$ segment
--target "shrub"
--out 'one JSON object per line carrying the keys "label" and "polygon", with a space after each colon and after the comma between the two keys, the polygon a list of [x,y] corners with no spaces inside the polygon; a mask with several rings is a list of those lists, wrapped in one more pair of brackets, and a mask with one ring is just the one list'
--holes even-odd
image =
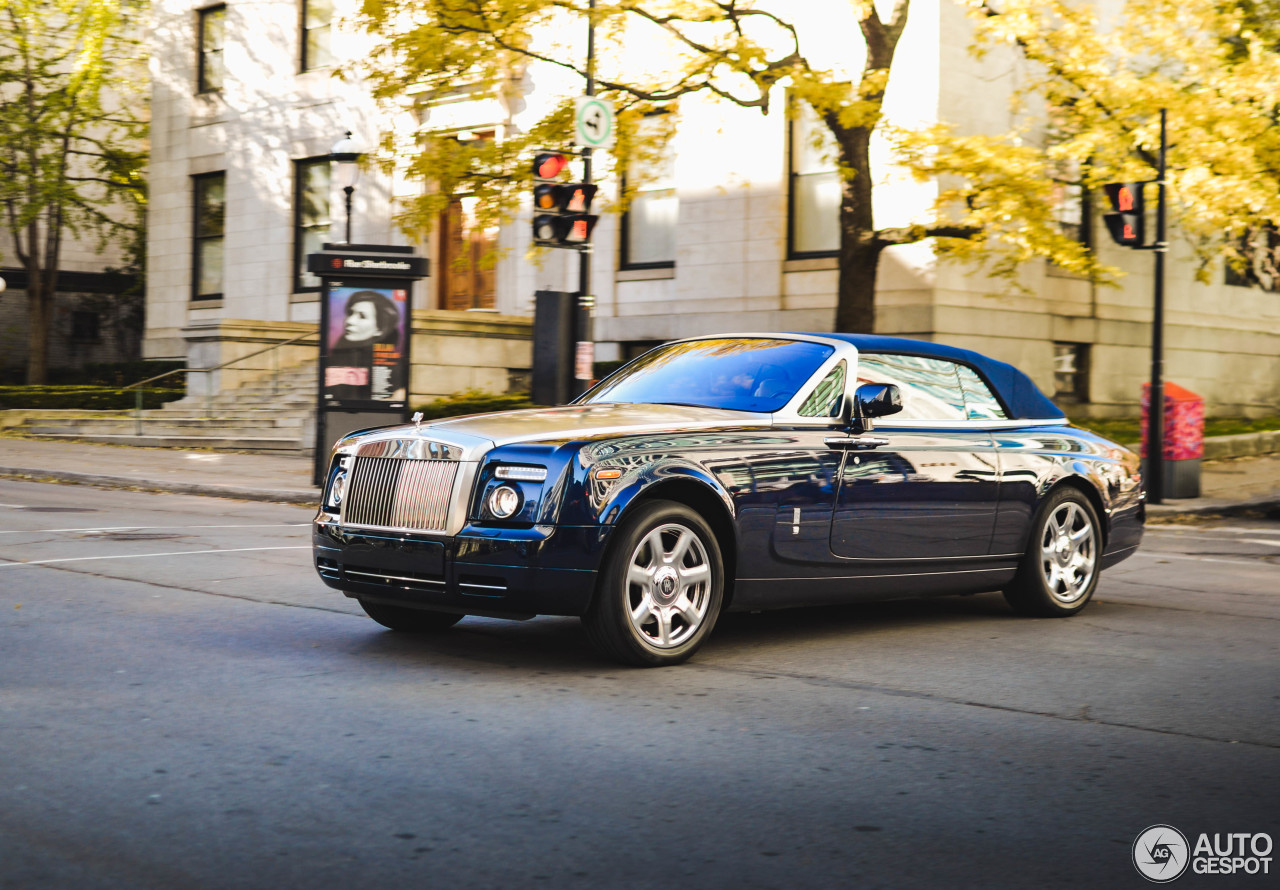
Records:
{"label": "shrub", "polygon": [[[0,409],[67,409],[90,410],[127,410],[136,407],[137,391],[103,386],[0,386]],[[157,408],[167,402],[182,398],[185,394],[185,389],[146,389],[144,393],[143,408]]]}
{"label": "shrub", "polygon": [[[123,387],[185,366],[185,362],[178,360],[152,361],[139,360],[111,363],[89,363],[79,368],[50,368],[48,372],[48,384],[53,385]],[[12,366],[0,368],[0,385],[22,386],[26,381],[26,367]],[[164,382],[169,386],[183,385],[182,376],[175,375]]]}
{"label": "shrub", "polygon": [[472,414],[537,407],[530,401],[528,393],[493,394],[474,390],[469,390],[417,406],[413,410],[422,412],[424,420],[428,420]]}

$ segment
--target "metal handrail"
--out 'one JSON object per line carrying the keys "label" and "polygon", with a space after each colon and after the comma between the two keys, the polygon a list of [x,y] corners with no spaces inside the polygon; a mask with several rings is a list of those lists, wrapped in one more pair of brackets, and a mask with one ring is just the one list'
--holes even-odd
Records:
{"label": "metal handrail", "polygon": [[[211,373],[265,353],[272,353],[272,393],[278,395],[279,365],[279,357],[275,350],[314,337],[318,337],[318,329],[281,342],[277,343],[209,368],[179,368],[146,379],[122,388],[125,391],[136,388],[135,411],[135,435],[142,436],[142,423],[143,397],[146,385],[180,373]],[[212,418],[212,399],[211,388],[206,385],[205,396],[206,418]]]}

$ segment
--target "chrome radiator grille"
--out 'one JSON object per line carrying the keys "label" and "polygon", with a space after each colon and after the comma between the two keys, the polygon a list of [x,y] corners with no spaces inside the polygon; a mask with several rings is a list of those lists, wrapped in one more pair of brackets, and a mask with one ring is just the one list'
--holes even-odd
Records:
{"label": "chrome radiator grille", "polygon": [[341,523],[345,525],[444,532],[454,480],[459,465],[457,461],[411,459],[356,456],[347,490],[341,504]]}

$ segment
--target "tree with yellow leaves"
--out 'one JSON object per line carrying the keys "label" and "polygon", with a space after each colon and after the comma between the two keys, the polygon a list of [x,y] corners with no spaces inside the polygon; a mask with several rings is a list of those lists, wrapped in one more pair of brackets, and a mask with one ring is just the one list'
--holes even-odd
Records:
{"label": "tree with yellow leaves", "polygon": [[137,40],[146,6],[135,0],[0,0],[0,210],[9,241],[0,251],[11,250],[25,274],[30,338],[26,382],[45,383],[47,370],[47,348],[63,247],[69,235],[97,235],[101,240],[124,239],[130,259],[140,263],[145,192],[145,59]]}
{"label": "tree with yellow leaves", "polygon": [[[1052,138],[1034,150],[1017,144],[1016,133],[958,138],[944,126],[909,137],[907,155],[919,176],[954,175],[961,184],[939,194],[938,210],[966,208],[952,217],[959,224],[997,231],[1004,208],[983,199],[1011,164],[1043,169],[1076,169],[1083,188],[1096,189],[1105,182],[1155,180],[1158,162],[1160,109],[1167,109],[1170,161],[1167,173],[1171,227],[1193,247],[1204,278],[1215,260],[1225,260],[1246,276],[1275,288],[1280,282],[1280,7],[1274,0],[1221,3],[1216,0],[1132,0],[1114,5],[1105,19],[1094,6],[1059,0],[977,0],[971,5],[980,51],[1013,44],[1033,64],[1014,102],[1031,117],[1047,118]],[[946,244],[952,254],[977,259],[984,245],[974,241]],[[1022,260],[1034,252],[1025,249],[1011,255]]]}
{"label": "tree with yellow leaves", "polygon": [[[1057,139],[1046,145],[1029,132],[1043,129],[1044,116],[1026,132],[959,137],[943,126],[915,132],[892,127],[883,117],[884,100],[911,0],[852,0],[862,65],[856,78],[811,64],[784,3],[710,0],[364,0],[361,22],[383,41],[363,67],[381,100],[403,100],[409,85],[418,97],[444,97],[464,89],[511,96],[525,67],[535,61],[586,77],[585,60],[567,49],[561,35],[584,33],[589,19],[602,35],[618,40],[645,32],[664,42],[669,65],[646,74],[605,59],[594,73],[598,91],[619,107],[620,162],[660,150],[664,133],[638,126],[643,117],[698,92],[768,114],[775,86],[782,85],[812,109],[834,148],[842,181],[836,331],[875,331],[875,283],[881,254],[888,247],[934,239],[940,253],[985,262],[996,274],[1015,275],[1020,264],[1037,256],[1084,275],[1102,272],[1087,247],[1063,232],[1054,210],[1064,162],[1077,162],[1082,185],[1138,176],[1148,162],[1159,102],[1188,110],[1174,133],[1188,134],[1194,100],[1153,84],[1205,77],[1220,125],[1236,120],[1232,141],[1276,138],[1259,132],[1265,105],[1248,95],[1275,60],[1257,53],[1254,38],[1208,0],[1183,0],[1174,19],[1187,33],[1155,20],[1172,0],[1133,0],[1121,27],[1147,34],[1127,50],[1088,13],[1051,0],[974,1],[975,28],[986,45],[1004,41],[1036,63],[1042,73],[1018,99],[1053,108]],[[438,188],[407,205],[400,221],[411,229],[428,229],[452,194],[464,191],[476,197],[483,221],[510,219],[527,192],[531,150],[558,144],[571,127],[571,96],[567,97],[527,132],[501,141],[463,142],[441,133],[406,146],[385,139],[389,163],[405,163],[410,175],[434,182]],[[921,178],[943,182],[931,219],[903,227],[878,227],[873,212],[872,138],[879,130],[896,147],[895,160]],[[1207,211],[1210,189],[1194,189],[1195,175],[1180,170],[1175,194],[1187,204],[1184,231],[1203,240],[1215,231],[1238,252],[1243,238],[1278,217],[1269,209],[1280,188],[1265,201],[1243,167],[1214,174],[1217,186],[1239,185],[1237,196],[1259,210],[1252,216]],[[1205,52],[1191,74],[1143,69],[1145,55],[1163,59],[1159,35],[1186,40]],[[1227,161],[1208,136],[1194,141],[1205,153],[1202,166]],[[1253,145],[1247,156],[1261,158],[1263,149]]]}

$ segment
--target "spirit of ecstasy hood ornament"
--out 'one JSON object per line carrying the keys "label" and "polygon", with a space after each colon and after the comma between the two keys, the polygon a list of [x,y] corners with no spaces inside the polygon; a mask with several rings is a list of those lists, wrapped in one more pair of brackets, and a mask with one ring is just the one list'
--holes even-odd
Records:
{"label": "spirit of ecstasy hood ornament", "polygon": [[421,434],[421,424],[423,417],[423,412],[419,411],[412,416],[412,422],[414,423],[418,433]]}

